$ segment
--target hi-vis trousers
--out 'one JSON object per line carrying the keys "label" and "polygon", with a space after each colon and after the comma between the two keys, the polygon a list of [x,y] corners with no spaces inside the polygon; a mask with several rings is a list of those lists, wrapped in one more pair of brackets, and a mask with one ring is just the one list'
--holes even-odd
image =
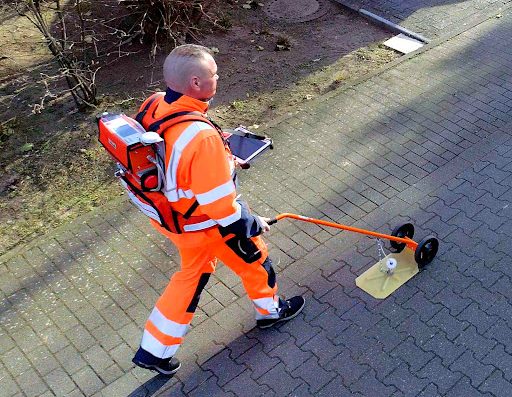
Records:
{"label": "hi-vis trousers", "polygon": [[181,257],[181,269],[172,276],[169,283],[157,302],[146,323],[140,347],[158,358],[168,358],[174,355],[182,342],[197,307],[201,293],[215,269],[218,258],[241,278],[244,287],[256,310],[256,319],[277,318],[279,302],[275,272],[270,261],[265,243],[259,236],[248,239],[240,239],[231,234],[223,238],[217,228],[199,232],[180,234],[172,234],[154,224],[157,229],[174,243],[178,249]]}

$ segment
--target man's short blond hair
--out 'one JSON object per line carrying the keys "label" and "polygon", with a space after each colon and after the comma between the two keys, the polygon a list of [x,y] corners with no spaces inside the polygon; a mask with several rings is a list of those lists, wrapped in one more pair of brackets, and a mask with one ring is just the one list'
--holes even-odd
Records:
{"label": "man's short blond hair", "polygon": [[169,54],[165,60],[163,67],[163,75],[167,86],[182,93],[186,87],[189,77],[196,73],[201,66],[202,61],[207,59],[213,55],[211,50],[204,46],[193,44],[185,44],[177,47]]}

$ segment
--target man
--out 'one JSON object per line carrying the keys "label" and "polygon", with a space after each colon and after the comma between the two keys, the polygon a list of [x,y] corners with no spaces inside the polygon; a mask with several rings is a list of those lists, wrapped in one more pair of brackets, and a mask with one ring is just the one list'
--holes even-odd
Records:
{"label": "man", "polygon": [[167,88],[166,92],[154,94],[142,105],[138,118],[147,130],[159,132],[165,141],[165,178],[163,191],[171,207],[179,214],[182,233],[172,233],[153,221],[153,225],[176,245],[181,257],[181,269],[173,275],[168,285],[156,304],[146,323],[140,347],[132,360],[136,365],[170,376],[179,369],[180,363],[174,356],[183,340],[198,304],[200,295],[216,265],[218,259],[234,271],[241,279],[245,289],[255,308],[257,324],[262,329],[295,317],[304,307],[304,300],[300,295],[285,301],[277,295],[276,277],[265,244],[259,235],[269,230],[268,219],[251,214],[246,204],[236,200],[235,175],[235,161],[220,131],[205,118],[208,104],[216,92],[218,76],[216,62],[207,48],[197,45],[186,44],[175,48],[164,61],[163,72]]}

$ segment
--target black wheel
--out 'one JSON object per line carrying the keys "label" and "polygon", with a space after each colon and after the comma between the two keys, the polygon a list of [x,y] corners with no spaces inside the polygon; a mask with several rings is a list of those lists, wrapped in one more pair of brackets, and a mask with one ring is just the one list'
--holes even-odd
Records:
{"label": "black wheel", "polygon": [[[395,227],[391,234],[392,236],[402,238],[407,237],[412,239],[414,235],[414,226],[410,223],[406,223]],[[392,251],[397,253],[401,252],[405,248],[406,244],[390,240],[391,250]]]}
{"label": "black wheel", "polygon": [[419,243],[415,251],[414,257],[417,264],[420,270],[430,263],[435,257],[438,251],[439,245],[439,241],[435,237],[431,236],[427,236],[422,240]]}

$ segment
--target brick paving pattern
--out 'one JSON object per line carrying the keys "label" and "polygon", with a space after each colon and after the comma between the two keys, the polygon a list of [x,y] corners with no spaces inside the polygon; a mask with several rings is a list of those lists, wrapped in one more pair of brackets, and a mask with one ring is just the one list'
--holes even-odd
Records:
{"label": "brick paving pattern", "polygon": [[280,289],[285,295],[305,294],[308,306],[295,320],[264,331],[255,329],[252,308],[237,277],[221,265],[205,290],[190,333],[178,354],[184,365],[171,381],[135,367],[129,362],[139,342],[145,319],[179,260],[173,248],[124,200],[114,202],[0,259],[0,380],[2,396],[441,396],[510,396],[512,392],[512,271],[511,262],[512,210],[512,14],[506,11],[501,19],[491,19],[446,42],[348,89],[315,101],[294,117],[280,122],[268,131],[275,139],[275,150],[242,176],[245,181],[243,192],[260,215],[272,216],[279,212],[295,212],[386,232],[407,220],[416,226],[416,241],[432,232],[441,242],[440,252],[432,264],[385,300],[377,300],[355,287],[354,279],[378,259],[374,240],[358,235],[285,220],[275,225],[267,238],[278,272]]}
{"label": "brick paving pattern", "polygon": [[435,39],[448,36],[460,30],[464,30],[473,24],[480,21],[482,16],[499,15],[501,9],[506,7],[510,4],[510,0],[467,0],[463,1],[435,0],[402,0],[388,1],[366,0],[333,0],[354,10],[364,9],[401,26],[420,34],[429,39]]}

